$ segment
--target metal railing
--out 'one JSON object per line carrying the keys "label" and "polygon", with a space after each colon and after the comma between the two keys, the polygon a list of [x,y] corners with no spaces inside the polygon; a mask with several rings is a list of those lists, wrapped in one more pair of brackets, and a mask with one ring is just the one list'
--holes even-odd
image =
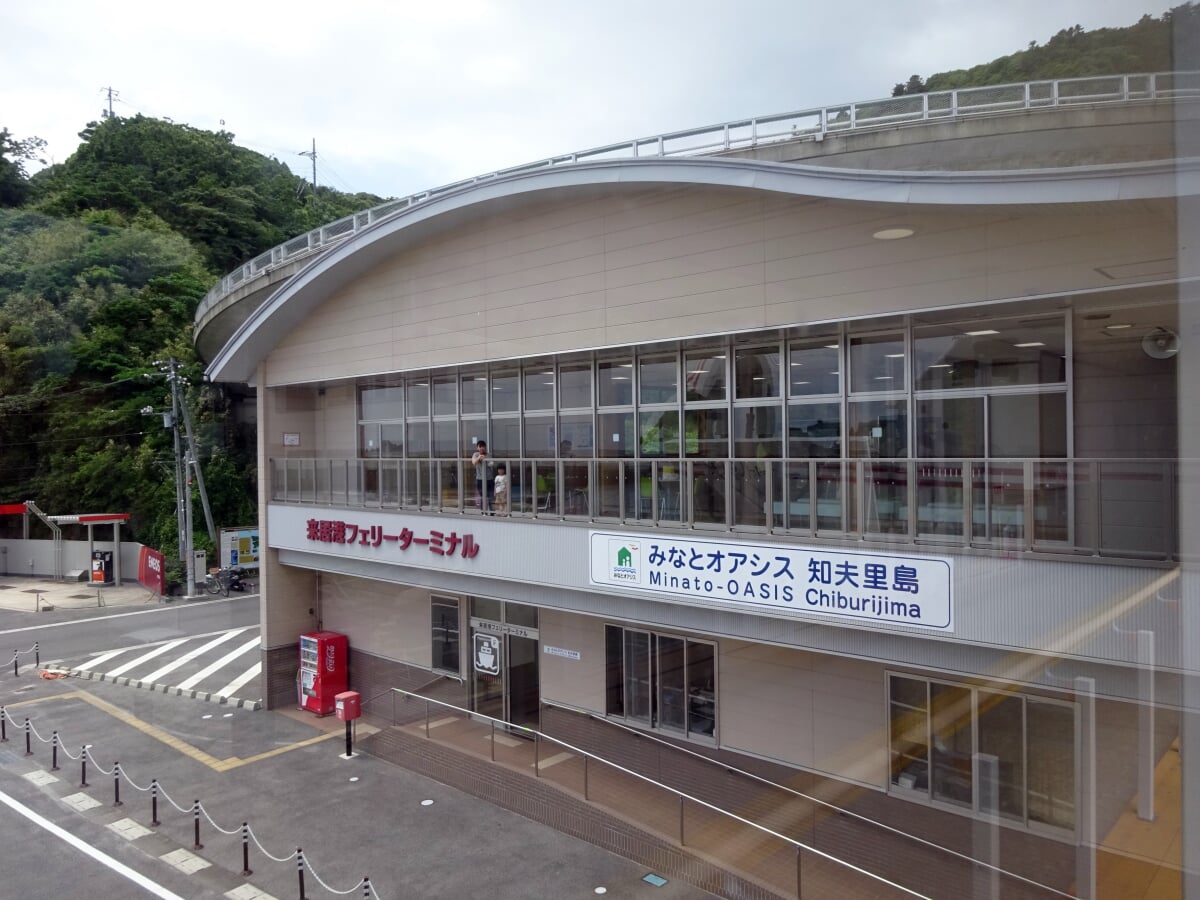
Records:
{"label": "metal railing", "polygon": [[[557,776],[563,773],[564,754],[582,761],[571,770],[578,777],[573,788],[588,803],[594,802],[597,783],[604,776],[621,779],[639,793],[639,812],[646,813],[652,795],[672,798],[670,802],[678,808],[666,816],[658,816],[658,829],[669,820],[680,847],[688,847],[714,856],[735,872],[748,861],[766,860],[762,867],[753,867],[749,874],[780,887],[782,870],[777,857],[790,854],[786,885],[795,889],[796,897],[803,897],[806,880],[827,882],[828,873],[813,872],[813,862],[832,863],[843,878],[864,879],[876,889],[886,888],[909,897],[927,896],[812,846],[622,766],[531,727],[516,725],[448,703],[393,687],[393,696],[424,704],[424,716],[398,716],[393,704],[392,724],[423,724],[424,737],[429,740],[433,726],[430,715],[432,706],[463,721],[485,723],[489,730],[489,753],[492,763],[498,759],[497,731],[501,738],[499,753],[501,763],[514,742],[508,735],[522,735],[526,740],[516,742],[518,747],[532,743],[534,777],[545,778],[552,767]],[[542,745],[548,743],[557,751],[556,757],[543,759]],[[737,848],[738,859],[720,858],[731,846]],[[745,853],[747,843],[760,845],[757,853]],[[445,721],[438,721],[439,734],[447,734]],[[774,848],[774,854],[761,849],[764,844]],[[555,783],[562,788],[566,779],[556,779]]]}
{"label": "metal railing", "polygon": [[558,155],[439,186],[353,214],[293,238],[265,252],[222,277],[200,302],[194,320],[199,323],[222,299],[240,285],[279,266],[320,252],[375,224],[435,198],[445,196],[491,180],[585,162],[626,159],[711,155],[754,148],[766,144],[801,140],[820,141],[829,135],[905,125],[931,124],[968,116],[973,117],[1082,105],[1138,102],[1200,95],[1200,71],[1097,76],[967,88],[827,106],[739,120],[639,138],[580,151]]}
{"label": "metal railing", "polygon": [[716,531],[757,532],[872,541],[1167,561],[1178,559],[1177,485],[1181,463],[1172,459],[899,459],[825,458],[803,459],[495,459],[506,464],[509,490],[501,503],[486,486],[481,492],[470,461],[451,459],[272,458],[269,463],[271,501],[329,507],[408,510],[466,516],[488,514],[502,517],[616,523]]}

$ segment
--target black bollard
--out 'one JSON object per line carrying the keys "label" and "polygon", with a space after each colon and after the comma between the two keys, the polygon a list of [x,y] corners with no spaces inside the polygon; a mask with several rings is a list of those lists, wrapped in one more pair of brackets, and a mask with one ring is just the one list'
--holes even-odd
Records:
{"label": "black bollard", "polygon": [[157,815],[158,803],[158,798],[157,796],[158,788],[156,780],[152,780],[151,787],[152,813],[152,819],[150,824],[153,826],[158,826],[161,824],[158,819]]}
{"label": "black bollard", "polygon": [[26,749],[25,756],[32,756],[31,743],[31,727],[29,718],[25,717],[25,741]]}
{"label": "black bollard", "polygon": [[123,805],[120,796],[120,773],[119,762],[114,762],[114,768],[113,772],[114,782],[114,806],[118,807]]}
{"label": "black bollard", "polygon": [[301,848],[297,848],[297,868],[299,888],[299,900],[306,900],[304,874],[304,862]]}
{"label": "black bollard", "polygon": [[51,771],[59,771],[58,760],[58,741],[57,730],[52,733],[52,764]]}
{"label": "black bollard", "polygon": [[7,714],[4,707],[0,705],[0,742],[7,742],[8,740],[6,733]]}
{"label": "black bollard", "polygon": [[35,666],[40,666],[40,655],[39,644],[36,640],[34,645],[35,659]]}
{"label": "black bollard", "polygon": [[347,758],[353,756],[352,745],[352,720],[347,720],[345,723],[345,752]]}
{"label": "black bollard", "polygon": [[363,878],[363,896],[364,900],[370,900],[371,896],[371,891],[369,877],[365,876]]}
{"label": "black bollard", "polygon": [[13,666],[14,676],[19,676],[18,661],[18,651],[14,651],[13,660]]}
{"label": "black bollard", "polygon": [[194,820],[194,849],[198,850],[203,849],[203,845],[200,841],[200,818],[201,812],[200,801],[196,799],[193,806]]}
{"label": "black bollard", "polygon": [[88,787],[87,778],[87,745],[82,745],[80,757],[81,761],[81,787]]}
{"label": "black bollard", "polygon": [[249,843],[250,839],[249,832],[248,823],[243,822],[242,827],[242,845],[243,865],[242,876],[248,876],[253,874],[249,866]]}

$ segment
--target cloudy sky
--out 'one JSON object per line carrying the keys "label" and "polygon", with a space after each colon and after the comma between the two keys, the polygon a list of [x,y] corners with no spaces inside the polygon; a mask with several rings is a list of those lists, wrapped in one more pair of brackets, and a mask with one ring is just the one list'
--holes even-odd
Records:
{"label": "cloudy sky", "polygon": [[1089,29],[1133,24],[1144,12],[1157,16],[1183,0],[926,0],[910,4],[891,0],[608,0],[598,3],[575,0],[349,0],[345,3],[251,0],[180,4],[137,0],[9,2],[0,14],[0,124],[18,137],[41,136],[55,162],[66,159],[78,144],[77,133],[107,105],[107,86],[117,91],[116,115],[143,114],[235,134],[237,143],[279,158],[299,174],[311,172],[300,152],[317,139],[318,181],[346,190],[397,196],[551,155],[726,120],[887,96],[897,81],[992,60],[1077,23]]}

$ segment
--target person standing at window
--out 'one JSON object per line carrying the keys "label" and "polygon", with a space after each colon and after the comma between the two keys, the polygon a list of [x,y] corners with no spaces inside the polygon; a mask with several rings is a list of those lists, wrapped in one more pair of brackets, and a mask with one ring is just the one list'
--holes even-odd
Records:
{"label": "person standing at window", "polygon": [[495,511],[502,515],[506,515],[509,511],[509,491],[508,478],[505,464],[501,463],[496,465],[494,483],[494,491]]}
{"label": "person standing at window", "polygon": [[476,496],[479,507],[484,514],[491,514],[493,503],[493,483],[489,478],[489,471],[491,464],[488,454],[486,441],[479,440],[471,459],[475,469],[477,491]]}

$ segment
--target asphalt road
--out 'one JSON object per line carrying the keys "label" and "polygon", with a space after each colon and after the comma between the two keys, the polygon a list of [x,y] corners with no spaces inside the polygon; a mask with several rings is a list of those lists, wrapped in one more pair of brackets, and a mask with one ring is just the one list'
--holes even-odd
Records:
{"label": "asphalt road", "polygon": [[[0,661],[10,659],[9,650],[25,651],[38,641],[42,661],[82,662],[92,653],[194,635],[205,634],[254,625],[259,622],[259,603],[257,594],[200,601],[179,602],[142,609],[128,606],[54,611],[52,621],[45,621],[45,613],[35,619],[34,614],[0,609]],[[20,661],[24,665],[32,662],[32,658],[23,656]]]}

